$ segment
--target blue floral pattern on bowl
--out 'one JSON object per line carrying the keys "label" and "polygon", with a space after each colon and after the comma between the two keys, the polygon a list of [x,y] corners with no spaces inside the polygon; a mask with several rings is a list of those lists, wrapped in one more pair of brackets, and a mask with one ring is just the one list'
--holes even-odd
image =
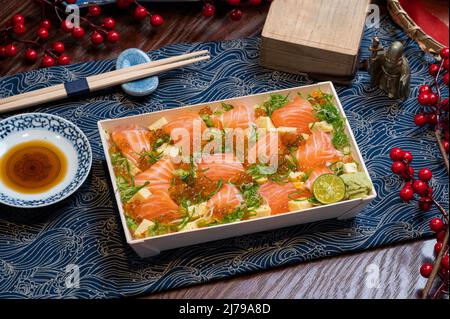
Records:
{"label": "blue floral pattern on bowl", "polygon": [[66,198],[75,192],[84,182],[89,174],[92,163],[92,153],[89,141],[86,136],[79,128],[69,121],[55,115],[40,113],[28,113],[10,117],[4,120],[0,121],[0,142],[10,135],[16,133],[34,129],[44,130],[56,133],[70,143],[73,147],[77,155],[77,170],[69,184],[62,190],[57,193],[45,198],[29,200],[14,197],[7,195],[0,190],[0,203],[15,207],[26,208],[30,208],[41,207],[53,204]]}
{"label": "blue floral pattern on bowl", "polygon": [[[150,77],[122,84],[121,86],[124,91],[128,94],[132,96],[137,96],[139,97],[148,95],[155,91],[159,84],[159,80],[157,76]],[[116,64],[116,69],[120,69],[152,61],[145,52],[135,48],[131,48],[126,50],[121,53],[117,59]]]}

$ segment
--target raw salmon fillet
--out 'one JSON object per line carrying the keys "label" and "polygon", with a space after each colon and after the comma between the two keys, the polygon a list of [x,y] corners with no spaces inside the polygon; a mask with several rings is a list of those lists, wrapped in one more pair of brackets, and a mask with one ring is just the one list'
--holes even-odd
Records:
{"label": "raw salmon fillet", "polygon": [[[171,121],[162,127],[163,131],[168,134],[173,138],[174,143],[178,143],[182,138],[182,136],[178,136],[177,131],[173,130],[183,128],[188,135],[189,133],[190,140],[199,143],[201,142],[201,135],[207,127],[204,122],[198,114],[191,112],[178,116],[175,120]],[[174,136],[171,136],[173,132]]]}
{"label": "raw salmon fillet", "polygon": [[182,213],[181,213],[178,205],[172,200],[167,192],[159,191],[155,191],[147,200],[137,203],[134,209],[135,214],[143,219],[165,223],[169,223],[174,220],[182,217]]}
{"label": "raw salmon fillet", "polygon": [[265,200],[272,210],[271,214],[274,215],[289,212],[288,203],[289,201],[301,197],[300,191],[296,189],[292,183],[281,184],[271,181],[264,184],[260,187],[259,192]]}
{"label": "raw salmon fillet", "polygon": [[306,187],[311,190],[313,184],[316,179],[320,176],[324,174],[333,174],[333,170],[332,172],[327,166],[320,166],[322,167],[317,167],[312,170],[306,182],[305,183],[305,187]]}
{"label": "raw salmon fillet", "polygon": [[339,160],[341,156],[340,152],[337,151],[332,144],[330,134],[318,131],[320,132],[313,132],[308,139],[305,144],[299,147],[295,154],[300,168],[312,168],[322,166],[327,162],[331,162]]}
{"label": "raw salmon fillet", "polygon": [[203,155],[201,161],[197,165],[198,171],[205,175],[208,178],[217,183],[221,178],[224,184],[230,182],[235,182],[238,177],[244,172],[244,168],[242,164],[236,158],[233,154],[221,154]]}
{"label": "raw salmon fillet", "polygon": [[124,127],[120,127],[116,129],[111,133],[111,137],[116,146],[117,146],[125,157],[129,160],[136,166],[138,166],[139,162],[140,155],[142,152],[151,150],[150,139],[151,134],[150,131],[143,127],[136,125],[132,125]]}
{"label": "raw salmon fillet", "polygon": [[318,121],[314,114],[312,105],[308,101],[304,99],[299,96],[296,96],[293,101],[282,107],[278,109],[273,112],[271,117],[272,121],[276,127],[295,127],[299,129],[301,133],[309,133],[310,130],[308,125],[312,122]]}
{"label": "raw salmon fillet", "polygon": [[135,180],[135,184],[138,186],[144,185],[147,182],[149,182],[148,186],[147,186],[151,193],[152,192],[161,191],[168,192],[171,182],[174,176],[175,165],[174,165],[169,156],[167,156],[162,158],[148,169],[140,174],[136,175]]}
{"label": "raw salmon fillet", "polygon": [[249,127],[251,123],[254,123],[255,119],[254,114],[254,110],[252,110],[243,104],[233,104],[234,108],[232,110],[223,112],[222,114],[217,116],[213,116],[213,120],[219,120],[222,124],[222,128],[238,128],[245,129]]}
{"label": "raw salmon fillet", "polygon": [[223,218],[225,216],[229,213],[233,211],[240,205],[243,200],[242,196],[238,189],[234,186],[227,183],[222,186],[222,187],[215,195],[208,200],[207,205],[208,208],[213,210],[213,216],[219,219]]}

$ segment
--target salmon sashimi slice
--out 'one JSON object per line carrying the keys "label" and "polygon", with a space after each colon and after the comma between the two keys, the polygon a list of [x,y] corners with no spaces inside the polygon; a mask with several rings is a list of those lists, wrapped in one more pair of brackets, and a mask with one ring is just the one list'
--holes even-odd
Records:
{"label": "salmon sashimi slice", "polygon": [[309,189],[310,190],[312,190],[312,186],[315,180],[320,176],[324,174],[333,174],[334,172],[326,166],[320,166],[322,167],[317,167],[315,168],[311,171],[310,172],[309,176],[305,183],[305,187]]}
{"label": "salmon sashimi slice", "polygon": [[297,188],[291,183],[280,184],[272,181],[264,184],[260,187],[259,192],[260,194],[271,208],[271,214],[274,215],[289,212],[288,203],[291,200],[299,198],[303,196]]}
{"label": "salmon sashimi slice", "polygon": [[167,192],[171,185],[171,182],[174,176],[175,165],[174,164],[169,156],[166,156],[159,160],[148,169],[145,171],[135,176],[135,183],[137,186],[141,186],[148,182],[148,188],[152,193],[158,191],[162,191]]}
{"label": "salmon sashimi slice", "polygon": [[151,150],[150,137],[151,139],[151,132],[145,128],[137,125],[132,125],[124,127],[120,127],[114,130],[111,134],[112,140],[126,158],[137,167],[139,166],[139,162],[142,152]]}
{"label": "salmon sashimi slice", "polygon": [[227,183],[222,186],[220,190],[207,201],[207,207],[212,210],[212,215],[217,219],[221,219],[228,214],[232,212],[243,202],[243,198],[237,187]]}
{"label": "salmon sashimi slice", "polygon": [[191,112],[178,116],[175,120],[171,121],[162,127],[163,131],[171,136],[174,143],[182,142],[178,146],[183,148],[186,152],[192,149],[193,145],[197,145],[201,148],[202,134],[207,128],[206,124],[204,122],[198,114]]}
{"label": "salmon sashimi slice", "polygon": [[143,219],[146,219],[152,221],[156,221],[167,224],[173,221],[182,217],[182,213],[179,206],[173,201],[167,192],[160,191],[156,191],[144,201],[135,203],[134,211],[135,215]]}
{"label": "salmon sashimi slice", "polygon": [[318,120],[314,115],[312,105],[306,100],[299,96],[296,96],[293,101],[282,107],[274,111],[271,116],[272,121],[276,127],[295,127],[299,129],[301,133],[310,133],[309,124]]}
{"label": "salmon sashimi slice", "polygon": [[300,146],[296,152],[296,157],[300,168],[312,168],[324,165],[325,163],[330,162],[338,161],[343,156],[340,152],[336,150],[332,144],[330,134],[319,131],[317,132],[313,132],[308,139],[305,144]]}
{"label": "salmon sashimi slice", "polygon": [[198,171],[211,180],[217,182],[222,178],[223,183],[234,182],[238,179],[241,174],[245,172],[243,165],[237,159],[233,154],[228,154],[218,153],[220,154],[204,155],[202,156],[201,160],[197,165]]}
{"label": "salmon sashimi slice", "polygon": [[234,108],[230,111],[226,111],[219,115],[213,117],[213,121],[218,119],[222,124],[222,128],[236,128],[247,129],[251,124],[255,122],[254,111],[249,108],[243,104],[233,104]]}
{"label": "salmon sashimi slice", "polygon": [[283,154],[285,146],[283,144],[279,136],[278,132],[272,131],[267,131],[265,135],[261,136],[253,145],[249,145],[247,160],[249,164],[260,163],[269,164],[273,163],[273,161],[278,159],[278,154]]}

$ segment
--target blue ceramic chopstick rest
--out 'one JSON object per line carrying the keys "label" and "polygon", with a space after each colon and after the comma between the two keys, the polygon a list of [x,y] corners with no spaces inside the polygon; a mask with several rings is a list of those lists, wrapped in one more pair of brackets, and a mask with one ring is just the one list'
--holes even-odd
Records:
{"label": "blue ceramic chopstick rest", "polygon": [[[124,91],[128,94],[134,96],[145,96],[151,94],[158,87],[159,81],[157,76],[150,77],[122,84],[121,86]],[[116,64],[116,69],[120,69],[151,61],[147,54],[141,50],[135,48],[131,48],[126,50],[121,53],[117,59]]]}

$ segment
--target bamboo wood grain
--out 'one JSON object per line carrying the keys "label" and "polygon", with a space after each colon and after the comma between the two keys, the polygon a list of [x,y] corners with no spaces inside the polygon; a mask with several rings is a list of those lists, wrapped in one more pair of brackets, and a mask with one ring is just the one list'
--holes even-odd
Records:
{"label": "bamboo wood grain", "polygon": [[[87,80],[91,92],[140,79],[171,70],[209,59],[209,55],[176,62],[175,62],[150,68],[138,69],[130,72],[130,68],[104,73],[101,77],[95,76],[94,79],[88,76]],[[40,104],[50,102],[67,97],[67,93],[64,87],[61,88],[59,84],[57,90],[50,90],[48,88],[37,90],[38,94],[0,104],[0,113],[13,111]]]}
{"label": "bamboo wood grain", "polygon": [[[93,83],[110,77],[123,75],[131,72],[132,71],[137,71],[159,66],[188,59],[207,54],[209,52],[206,50],[199,51],[163,59],[153,61],[109,72],[96,75],[89,77],[90,79],[89,83]],[[30,98],[35,97],[42,94],[49,94],[52,92],[64,89],[64,84],[59,84],[53,86],[20,94],[19,94],[0,100],[0,106],[11,102],[26,98]]]}

